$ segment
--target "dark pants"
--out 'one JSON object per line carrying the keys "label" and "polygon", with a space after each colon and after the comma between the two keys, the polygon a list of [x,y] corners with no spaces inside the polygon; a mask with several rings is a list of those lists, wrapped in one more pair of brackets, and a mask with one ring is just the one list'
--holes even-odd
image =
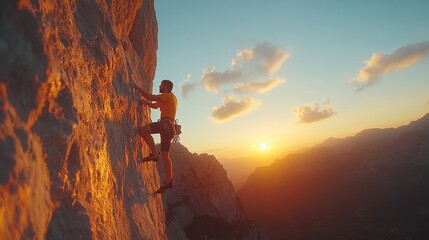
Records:
{"label": "dark pants", "polygon": [[158,133],[160,134],[161,138],[161,151],[166,151],[167,153],[170,149],[171,144],[171,140],[173,139],[175,133],[174,132],[173,126],[165,120],[161,120],[157,122],[150,123],[149,126],[151,130],[151,134]]}

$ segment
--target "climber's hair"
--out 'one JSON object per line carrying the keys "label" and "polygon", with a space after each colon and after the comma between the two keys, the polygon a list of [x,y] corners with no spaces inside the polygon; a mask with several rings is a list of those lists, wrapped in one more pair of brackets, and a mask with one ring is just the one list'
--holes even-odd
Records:
{"label": "climber's hair", "polygon": [[171,92],[173,88],[173,82],[172,82],[169,80],[161,80],[163,81],[160,83],[165,85],[168,92]]}

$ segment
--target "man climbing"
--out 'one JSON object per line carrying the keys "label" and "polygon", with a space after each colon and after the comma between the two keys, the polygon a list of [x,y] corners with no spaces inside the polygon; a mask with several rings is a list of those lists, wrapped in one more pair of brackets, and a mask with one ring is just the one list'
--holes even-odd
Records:
{"label": "man climbing", "polygon": [[155,193],[162,193],[167,189],[172,187],[173,176],[172,171],[172,164],[170,156],[170,151],[171,141],[175,134],[174,125],[178,103],[176,96],[172,93],[173,83],[169,80],[163,80],[159,88],[160,95],[154,95],[147,92],[135,85],[135,88],[146,100],[140,100],[140,104],[145,105],[153,109],[157,109],[160,108],[161,116],[158,122],[151,123],[139,128],[139,134],[141,135],[148,146],[151,152],[147,157],[143,158],[143,162],[158,161],[159,157],[158,153],[156,149],[154,140],[151,134],[159,133],[161,140],[161,158],[163,159],[166,176],[166,180]]}

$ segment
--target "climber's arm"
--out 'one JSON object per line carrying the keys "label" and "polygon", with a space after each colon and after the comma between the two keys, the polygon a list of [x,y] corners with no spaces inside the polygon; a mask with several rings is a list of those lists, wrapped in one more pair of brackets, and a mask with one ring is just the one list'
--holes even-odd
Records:
{"label": "climber's arm", "polygon": [[158,109],[159,107],[159,103],[157,102],[152,102],[142,99],[141,101],[140,99],[140,104],[148,106],[153,109]]}
{"label": "climber's arm", "polygon": [[136,85],[134,85],[136,90],[146,99],[150,101],[157,101],[161,100],[160,95],[154,95],[149,93],[145,91],[141,88]]}

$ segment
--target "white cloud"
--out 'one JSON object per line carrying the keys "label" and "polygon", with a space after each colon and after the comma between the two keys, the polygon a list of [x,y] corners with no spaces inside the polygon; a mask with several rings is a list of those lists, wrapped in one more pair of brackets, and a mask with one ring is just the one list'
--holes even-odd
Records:
{"label": "white cloud", "polygon": [[[224,71],[218,71],[213,67],[208,67],[203,70],[203,74],[201,78],[202,84],[207,91],[216,93],[220,91],[233,91],[236,93],[265,93],[271,90],[285,82],[283,77],[274,76],[280,69],[284,61],[291,56],[284,50],[267,42],[263,42],[258,44],[251,49],[246,49],[238,51],[234,59],[232,60],[230,68]],[[225,96],[223,102],[223,106],[212,108],[212,118],[217,121],[225,121],[248,112],[261,104],[260,101],[247,97],[242,99],[238,99],[232,96]]]}
{"label": "white cloud", "polygon": [[214,67],[212,67],[204,69],[202,78],[202,82],[206,90],[212,92],[218,92],[220,85],[223,85],[229,83],[234,82],[240,79],[241,75],[242,75],[240,71],[234,70],[228,70],[224,72],[220,72],[216,71]]}
{"label": "white cloud", "polygon": [[194,89],[199,85],[196,83],[186,82],[182,84],[181,88],[182,92],[182,96],[185,98],[187,98],[188,94],[193,91],[194,91]]}
{"label": "white cloud", "polygon": [[224,96],[223,104],[222,106],[213,108],[212,111],[212,118],[218,121],[226,121],[249,112],[255,108],[256,107],[260,105],[260,102],[249,97],[246,97],[242,99],[238,99],[233,96],[229,95],[225,97]]}
{"label": "white cloud", "polygon": [[330,117],[334,115],[335,114],[334,110],[330,107],[327,108],[322,110],[319,110],[319,105],[317,104],[311,104],[301,107],[296,107],[294,110],[298,118],[297,121],[298,125],[300,123],[311,123],[325,119]]}
{"label": "white cloud", "polygon": [[374,53],[370,59],[366,62],[366,66],[360,71],[359,76],[352,82],[359,85],[358,91],[370,86],[379,80],[382,76],[391,72],[409,67],[412,65],[417,63],[429,55],[429,41],[425,41],[420,43],[407,45],[396,50],[390,54],[386,54]]}
{"label": "white cloud", "polygon": [[181,92],[183,97],[186,98],[190,92],[194,91],[195,89],[198,85],[198,83],[189,82],[191,81],[191,77],[190,74],[188,74],[187,79],[185,79],[181,86]]}
{"label": "white cloud", "polygon": [[290,54],[286,52],[282,49],[275,46],[267,42],[263,42],[258,44],[252,49],[245,49],[237,53],[236,58],[232,62],[232,67],[238,67],[241,69],[246,69],[246,71],[250,71],[255,70],[260,73],[266,75],[270,76],[278,71],[284,61],[290,57]]}
{"label": "white cloud", "polygon": [[[254,86],[261,85],[262,80],[274,78],[273,76],[281,67],[283,62],[289,58],[291,55],[284,50],[271,44],[266,42],[258,43],[253,49],[245,49],[237,52],[236,57],[232,60],[231,67],[223,72],[217,71],[213,67],[205,68],[202,77],[202,82],[206,90],[212,92],[218,92],[220,87],[232,83],[239,83],[242,87],[249,83],[255,83],[248,86]],[[278,85],[277,84],[270,88],[267,91]]]}
{"label": "white cloud", "polygon": [[234,90],[237,93],[254,93],[252,92],[262,93],[266,92],[272,89],[285,82],[286,81],[282,78],[274,78],[266,81],[260,82],[252,82],[242,83],[236,86]]}

